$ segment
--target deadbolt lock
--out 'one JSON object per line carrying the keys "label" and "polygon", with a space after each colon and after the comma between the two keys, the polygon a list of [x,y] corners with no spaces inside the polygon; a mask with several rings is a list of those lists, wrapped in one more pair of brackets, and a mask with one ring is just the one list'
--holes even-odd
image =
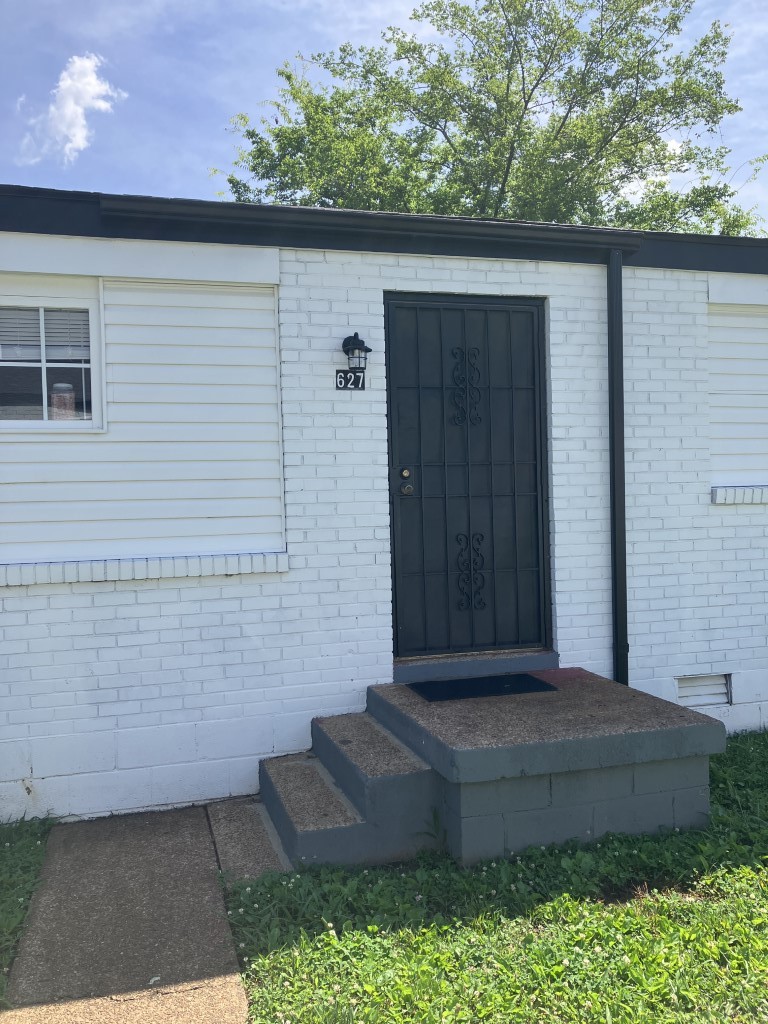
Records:
{"label": "deadbolt lock", "polygon": [[411,474],[411,470],[408,468],[403,468],[400,472],[401,477],[404,479],[410,478]]}

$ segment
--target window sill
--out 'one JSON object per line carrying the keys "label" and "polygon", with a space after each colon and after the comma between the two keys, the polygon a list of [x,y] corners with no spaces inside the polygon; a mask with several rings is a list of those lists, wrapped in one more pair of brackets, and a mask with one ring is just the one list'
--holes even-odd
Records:
{"label": "window sill", "polygon": [[266,553],[238,553],[218,555],[198,555],[163,557],[126,558],[48,562],[0,564],[0,586],[16,586],[86,582],[146,580],[205,577],[209,576],[283,573],[289,570],[288,554],[284,552]]}
{"label": "window sill", "polygon": [[711,491],[711,503],[717,505],[767,504],[768,504],[768,484],[763,485],[730,486],[712,486]]}

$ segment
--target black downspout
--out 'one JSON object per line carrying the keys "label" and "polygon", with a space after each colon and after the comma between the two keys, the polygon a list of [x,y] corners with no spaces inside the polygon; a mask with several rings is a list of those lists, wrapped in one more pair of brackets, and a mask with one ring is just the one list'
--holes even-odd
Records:
{"label": "black downspout", "polygon": [[609,412],[612,582],[612,606],[614,679],[619,683],[627,685],[629,681],[628,655],[626,523],[625,477],[624,392],[623,343],[622,251],[615,249],[610,251],[608,262],[607,285]]}

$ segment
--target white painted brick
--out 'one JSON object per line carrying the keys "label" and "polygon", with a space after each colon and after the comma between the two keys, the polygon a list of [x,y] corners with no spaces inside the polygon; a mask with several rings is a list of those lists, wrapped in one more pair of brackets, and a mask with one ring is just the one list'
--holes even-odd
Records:
{"label": "white painted brick", "polygon": [[266,714],[262,719],[252,718],[235,720],[200,722],[194,725],[198,759],[204,760],[253,755],[263,755],[274,750],[274,724]]}
{"label": "white painted brick", "polygon": [[28,817],[43,817],[53,813],[63,815],[71,813],[71,776],[60,776],[48,778],[37,778],[7,785],[8,804],[3,800],[5,787],[0,783],[0,804],[4,809],[4,816],[21,816],[18,812],[14,813],[13,808],[23,807],[21,813],[25,813]]}
{"label": "white painted brick", "polygon": [[202,717],[202,713],[200,709],[183,709],[161,712],[161,721],[163,725],[173,725],[179,723],[187,723],[200,721]]}
{"label": "white painted brick", "polygon": [[[0,741],[0,782],[10,782],[15,780],[26,779],[32,774],[32,759],[30,742],[26,740]],[[6,820],[6,815],[2,814],[0,820]]]}
{"label": "white painted brick", "polygon": [[232,760],[228,758],[224,760],[155,767],[150,769],[151,779],[151,805],[162,806],[204,801],[229,795],[229,777]]}
{"label": "white painted brick", "polygon": [[77,777],[70,787],[70,803],[69,814],[80,816],[94,816],[103,815],[113,812],[126,812],[153,806],[152,781],[152,771],[149,767],[130,770],[103,771],[84,774]]}
{"label": "white painted brick", "polygon": [[116,764],[118,769],[123,769],[194,761],[196,757],[195,725],[191,724],[177,724],[172,726],[145,729],[145,728],[126,729],[117,733],[117,753]]}
{"label": "white painted brick", "polygon": [[[22,726],[29,723],[48,722],[53,721],[54,715],[52,710],[48,709],[35,709],[25,707],[22,711],[10,711],[8,714],[8,722],[11,726],[15,724]],[[18,735],[25,735],[23,729],[19,729]]]}
{"label": "white painted brick", "polygon": [[305,712],[296,712],[281,715],[275,719],[274,739],[275,749],[290,752],[306,749],[311,746],[311,736],[310,732],[311,716],[309,720]]}
{"label": "white painted brick", "polygon": [[82,718],[77,721],[77,733],[86,733],[94,731],[103,731],[116,729],[119,721],[117,717],[105,714],[94,718]]}
{"label": "white painted brick", "polygon": [[115,755],[116,737],[111,733],[90,735],[86,741],[75,735],[43,737],[31,739],[32,769],[35,778],[63,775],[77,775],[81,773],[109,771],[115,767]]}
{"label": "white painted brick", "polygon": [[229,770],[228,793],[235,795],[247,795],[258,791],[259,784],[258,775],[259,758],[240,757],[229,761]]}

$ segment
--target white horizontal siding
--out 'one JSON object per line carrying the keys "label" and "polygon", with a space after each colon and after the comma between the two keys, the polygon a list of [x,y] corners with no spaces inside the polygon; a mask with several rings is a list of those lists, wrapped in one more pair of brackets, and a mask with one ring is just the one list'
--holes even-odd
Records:
{"label": "white horizontal siding", "polygon": [[[196,462],[216,459],[222,455],[221,434],[232,432],[223,425],[208,424],[208,441],[194,447],[176,444],[173,429],[163,428],[164,440],[153,444],[154,464],[166,464],[188,461]],[[92,447],[92,443],[83,443],[78,440],[67,441],[66,448],[57,448],[58,459],[51,463],[51,472],[57,466],[67,462],[81,466],[86,462],[96,462],[102,459],[114,464],[114,453],[108,445]],[[256,424],[241,431],[239,442],[227,443],[226,453],[229,460],[236,462],[247,459],[259,457],[259,447],[253,443],[271,439],[277,432],[273,424],[265,425]],[[119,463],[132,461],[147,463],[147,450],[143,442],[157,436],[157,428],[138,426],[132,428],[133,442],[121,442]],[[25,447],[7,444],[3,441],[3,463],[30,463],[30,454]],[[186,432],[180,429],[176,432],[183,438]],[[267,446],[262,451],[271,451]]]}
{"label": "white horizontal siding", "polygon": [[710,442],[713,482],[722,485],[751,485],[768,483],[768,306],[710,304],[709,309],[709,402]]}
{"label": "white horizontal siding", "polygon": [[[168,480],[180,481],[189,479],[189,469],[185,461],[179,460],[173,462],[161,461],[150,463],[142,455],[141,446],[136,446],[134,459],[125,459],[120,463],[97,461],[85,461],[80,464],[78,472],[79,482],[77,496],[81,499],[89,484],[94,482],[100,485],[107,481],[121,483],[132,473],[131,462],[141,462],[141,474],[148,488],[152,481],[160,481],[167,485]],[[40,482],[38,466],[25,461],[15,466],[12,474],[15,482],[5,485],[19,500],[38,500],[43,495],[47,496],[50,484],[54,482],[71,483],[73,470],[72,465],[67,463],[48,466],[45,483]],[[207,485],[209,481],[239,481],[242,476],[242,468],[239,462],[234,460],[216,461],[212,458],[208,461],[194,458],[199,475]],[[249,461],[249,476],[266,480],[280,475],[280,465],[278,460]],[[27,488],[27,483],[37,488],[33,492]]]}
{"label": "white horizontal siding", "polygon": [[[106,280],[103,288],[107,413],[107,432],[86,437],[15,438],[4,445],[0,507],[0,560],[7,563],[278,551],[284,549],[283,490],[280,434],[276,299],[273,287],[167,283],[130,280]],[[0,275],[0,302],[16,287],[18,294],[34,294],[35,280]],[[69,279],[59,285],[65,295],[77,294],[77,281]],[[92,294],[96,283],[82,278],[84,294]],[[46,277],[46,295],[57,284]]]}

